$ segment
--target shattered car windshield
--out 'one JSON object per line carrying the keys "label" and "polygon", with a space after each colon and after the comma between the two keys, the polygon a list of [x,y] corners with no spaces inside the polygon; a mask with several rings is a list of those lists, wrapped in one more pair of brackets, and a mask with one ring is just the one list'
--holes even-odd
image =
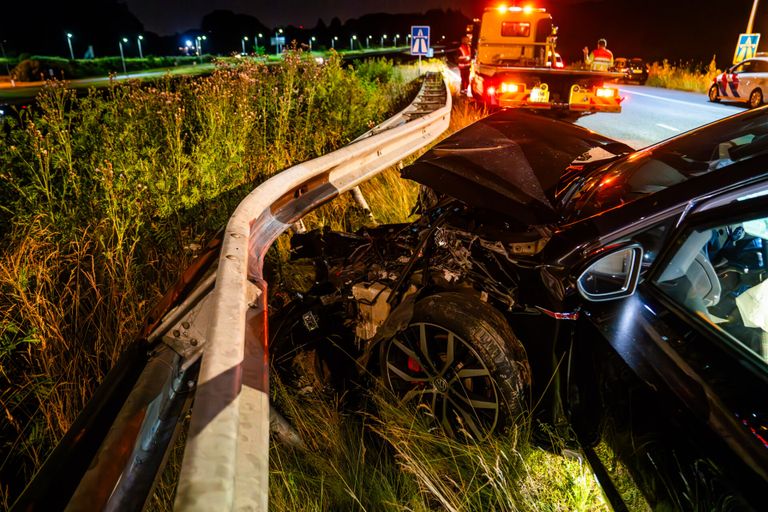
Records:
{"label": "shattered car windshield", "polygon": [[768,115],[762,110],[749,116],[745,116],[738,122],[718,123],[696,130],[696,136],[685,137],[640,151],[616,162],[601,167],[578,180],[572,185],[573,189],[563,196],[565,201],[561,206],[562,219],[575,220],[591,216],[710,172],[722,170],[737,162],[768,152]]}

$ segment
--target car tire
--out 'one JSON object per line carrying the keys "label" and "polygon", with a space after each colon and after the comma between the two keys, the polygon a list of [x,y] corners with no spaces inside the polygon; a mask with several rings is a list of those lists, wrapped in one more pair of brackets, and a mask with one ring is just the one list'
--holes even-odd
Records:
{"label": "car tire", "polygon": [[708,92],[708,98],[710,102],[715,102],[715,103],[720,101],[720,99],[718,95],[719,91],[718,92],[718,87],[715,83],[710,88]]}
{"label": "car tire", "polygon": [[383,379],[386,386],[406,402],[417,402],[419,410],[428,410],[449,437],[469,437],[480,440],[513,424],[521,419],[525,410],[526,396],[530,383],[530,371],[525,349],[499,311],[475,297],[464,293],[444,292],[423,298],[415,304],[413,315],[407,327],[392,338],[382,342],[380,362]]}
{"label": "car tire", "polygon": [[763,104],[763,92],[759,89],[754,89],[750,94],[748,102],[749,108],[757,108]]}

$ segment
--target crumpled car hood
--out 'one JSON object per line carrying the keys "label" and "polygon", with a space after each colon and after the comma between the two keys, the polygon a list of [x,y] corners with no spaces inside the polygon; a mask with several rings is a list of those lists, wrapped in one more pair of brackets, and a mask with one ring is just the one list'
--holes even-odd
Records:
{"label": "crumpled car hood", "polygon": [[558,183],[570,164],[589,160],[589,152],[597,147],[614,154],[631,153],[632,148],[573,124],[520,110],[508,110],[492,115],[465,128],[435,146],[410,166],[403,170],[403,176],[476,207],[487,209],[513,217],[522,223],[539,225],[553,223],[558,219],[553,202]]}

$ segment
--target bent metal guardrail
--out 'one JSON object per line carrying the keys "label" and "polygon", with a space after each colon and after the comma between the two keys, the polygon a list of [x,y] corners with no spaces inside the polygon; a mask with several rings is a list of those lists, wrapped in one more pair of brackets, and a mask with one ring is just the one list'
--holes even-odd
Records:
{"label": "bent metal guardrail", "polygon": [[451,101],[446,83],[436,75],[427,78],[415,100],[407,108],[342,149],[287,169],[259,186],[243,200],[230,219],[225,231],[215,238],[158,305],[140,339],[131,345],[105,378],[90,401],[13,506],[12,510],[122,511],[143,510],[153,492],[194,395],[194,403],[175,506],[179,511],[267,510],[269,425],[266,283],[262,273],[264,255],[277,236],[316,207],[363,182],[436,139],[449,126]]}
{"label": "bent metal guardrail", "polygon": [[259,186],[242,201],[228,223],[224,236],[212,299],[207,343],[202,361],[182,470],[177,493],[176,508],[184,510],[267,510],[269,422],[266,283],[262,273],[265,252],[279,235],[312,210],[363,182],[433,141],[449,126],[451,100],[445,82],[436,75],[426,79],[417,98],[410,106],[367,136],[337,151],[287,169]]}

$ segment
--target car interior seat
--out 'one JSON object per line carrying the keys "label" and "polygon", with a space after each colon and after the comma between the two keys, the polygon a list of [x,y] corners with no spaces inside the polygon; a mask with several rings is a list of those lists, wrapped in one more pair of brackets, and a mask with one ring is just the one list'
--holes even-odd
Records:
{"label": "car interior seat", "polygon": [[722,291],[720,282],[714,267],[710,261],[705,248],[711,237],[711,231],[707,230],[701,232],[695,231],[689,236],[670,261],[657,281],[660,284],[668,283],[672,284],[678,283],[681,278],[687,278],[687,284],[681,297],[678,293],[670,292],[689,307],[695,310],[699,310],[714,306],[719,302]]}

